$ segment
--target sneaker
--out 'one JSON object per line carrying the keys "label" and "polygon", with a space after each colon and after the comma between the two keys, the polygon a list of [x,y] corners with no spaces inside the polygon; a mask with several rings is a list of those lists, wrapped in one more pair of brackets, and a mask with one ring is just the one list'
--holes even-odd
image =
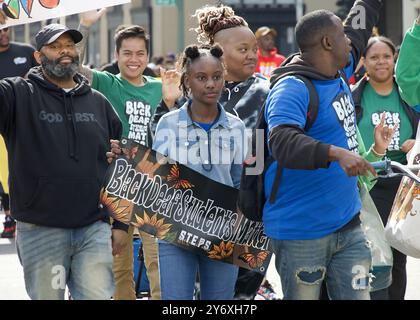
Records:
{"label": "sneaker", "polygon": [[280,300],[271,285],[266,279],[263,284],[260,287],[255,298],[255,300]]}
{"label": "sneaker", "polygon": [[16,226],[16,222],[14,221],[7,221],[3,223],[4,225],[4,229],[2,233],[1,234],[1,238],[14,238],[15,236]]}

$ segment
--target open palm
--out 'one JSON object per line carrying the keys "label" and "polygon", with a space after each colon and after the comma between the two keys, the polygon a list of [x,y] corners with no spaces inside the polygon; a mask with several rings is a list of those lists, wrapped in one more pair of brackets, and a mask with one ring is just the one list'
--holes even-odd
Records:
{"label": "open palm", "polygon": [[80,24],[86,27],[89,27],[96,23],[105,13],[106,12],[106,8],[103,8],[99,10],[93,10],[81,13],[80,12],[79,18],[80,16]]}

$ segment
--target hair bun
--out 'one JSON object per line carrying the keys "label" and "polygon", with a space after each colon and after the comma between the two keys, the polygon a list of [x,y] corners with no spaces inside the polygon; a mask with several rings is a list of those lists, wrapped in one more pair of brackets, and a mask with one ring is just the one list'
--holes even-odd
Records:
{"label": "hair bun", "polygon": [[200,56],[200,54],[198,46],[194,45],[191,45],[187,47],[184,52],[186,57],[191,59],[192,61]]}
{"label": "hair bun", "polygon": [[210,48],[210,51],[211,55],[217,58],[221,58],[222,57],[224,53],[222,47],[218,44],[216,44]]}

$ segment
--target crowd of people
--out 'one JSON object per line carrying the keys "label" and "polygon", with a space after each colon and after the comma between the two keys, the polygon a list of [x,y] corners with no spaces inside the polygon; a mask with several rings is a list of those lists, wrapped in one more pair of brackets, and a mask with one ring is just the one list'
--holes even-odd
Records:
{"label": "crowd of people", "polygon": [[[414,145],[419,118],[419,64],[413,56],[420,45],[420,17],[406,35],[397,62],[395,45],[385,36],[372,36],[382,5],[382,0],[357,0],[344,21],[328,10],[319,10],[306,14],[296,23],[295,34],[299,52],[287,58],[279,54],[275,46],[277,31],[267,25],[252,31],[245,19],[228,6],[206,6],[195,11],[197,40],[176,57],[173,53],[150,61],[150,37],[140,25],[123,25],[115,30],[115,60],[97,71],[83,63],[90,29],[104,14],[104,10],[81,13],[78,31],[59,24],[48,24],[35,35],[35,47],[10,42],[9,28],[0,29],[0,119],[1,186],[2,204],[6,216],[2,238],[16,238],[18,256],[23,268],[27,293],[31,299],[64,299],[66,287],[73,299],[135,300],[137,296],[133,271],[133,239],[137,233],[142,240],[151,300],[190,300],[196,298],[197,280],[200,287],[200,298],[205,300],[254,299],[258,296],[268,299],[277,299],[264,274],[212,259],[157,238],[109,215],[108,209],[99,202],[101,188],[109,163],[123,152],[118,141],[125,137],[178,161],[210,179],[234,188],[239,188],[247,149],[246,129],[255,130],[258,119],[264,119],[267,129],[264,141],[273,160],[264,171],[263,229],[270,240],[285,299],[404,299],[406,284],[406,255],[393,249],[392,285],[374,292],[370,286],[372,257],[361,223],[360,185],[367,187],[385,225],[401,179],[374,179],[377,174],[370,163],[387,157],[404,164],[408,153]],[[239,133],[242,139],[232,139],[225,143],[211,138],[213,133],[221,131],[233,137]],[[361,6],[366,12],[365,27],[356,29],[352,27]],[[226,155],[230,162],[218,163],[213,151]],[[52,280],[60,270],[66,276],[58,285]],[[364,71],[353,86],[348,83],[359,70]],[[0,8],[0,26],[8,21]],[[179,128],[186,129],[187,135],[179,135]],[[360,273],[353,274],[356,265]],[[309,112],[316,105],[316,113]]]}

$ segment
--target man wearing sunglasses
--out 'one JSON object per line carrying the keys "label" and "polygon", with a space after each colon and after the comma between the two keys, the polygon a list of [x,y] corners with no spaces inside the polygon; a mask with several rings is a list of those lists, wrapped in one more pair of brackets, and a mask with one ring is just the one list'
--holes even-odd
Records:
{"label": "man wearing sunglasses", "polygon": [[30,45],[19,43],[14,42],[10,42],[10,28],[4,28],[0,30],[0,79],[4,78],[9,77],[19,76],[24,77],[29,70],[31,68],[38,65],[35,59],[33,54],[35,50]]}

